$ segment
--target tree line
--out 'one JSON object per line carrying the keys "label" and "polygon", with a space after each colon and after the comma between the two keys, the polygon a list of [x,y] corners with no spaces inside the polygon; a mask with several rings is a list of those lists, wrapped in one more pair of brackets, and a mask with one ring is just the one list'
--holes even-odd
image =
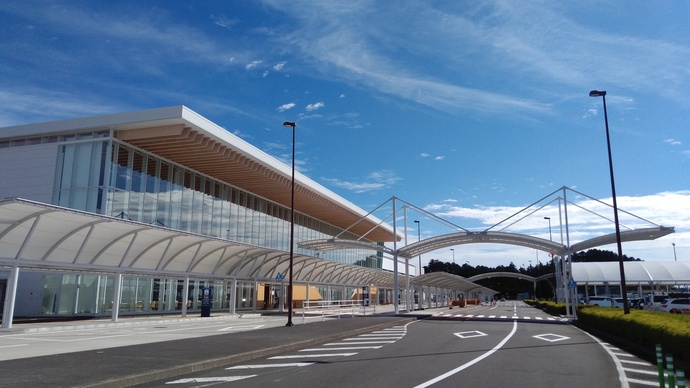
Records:
{"label": "tree line", "polygon": [[[504,272],[519,273],[535,277],[555,272],[554,264],[550,258],[545,262],[537,261],[536,265],[523,266],[517,267],[512,261],[507,265],[492,267],[481,265],[472,266],[467,262],[461,265],[432,259],[424,268],[424,273],[437,272],[444,272],[468,278],[478,275],[491,272]],[[529,292],[531,296],[534,292],[532,282],[510,278],[491,278],[477,281],[480,285],[499,291],[503,297],[514,299],[519,293]],[[572,262],[603,262],[618,261],[617,253],[605,250],[591,249],[587,251],[578,252],[572,255]],[[549,298],[553,296],[553,284],[547,281],[542,281],[537,285],[536,296],[540,298]],[[643,261],[637,258],[630,257],[623,254],[623,261]]]}

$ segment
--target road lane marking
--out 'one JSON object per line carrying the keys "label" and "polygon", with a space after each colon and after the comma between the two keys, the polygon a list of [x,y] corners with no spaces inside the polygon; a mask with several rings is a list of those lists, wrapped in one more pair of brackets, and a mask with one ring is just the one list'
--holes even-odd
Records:
{"label": "road lane marking", "polygon": [[645,385],[658,387],[659,385],[659,381],[655,382],[642,380],[631,378],[628,379],[629,382],[641,385]]}
{"label": "road lane marking", "polygon": [[[397,341],[386,341],[382,340],[372,341],[368,341],[371,339],[366,339],[368,340],[363,342],[345,343],[349,345],[354,344],[372,344],[383,343],[385,344],[394,343]],[[329,343],[324,345],[331,345],[329,346],[336,345],[342,345],[342,343]],[[343,341],[347,341],[349,340],[353,341],[358,339],[346,339]]]}
{"label": "road lane marking", "polygon": [[[627,368],[623,368],[623,370],[628,371],[632,373],[643,374],[654,376],[658,376],[658,371],[646,370],[635,369]],[[649,364],[644,364],[647,365]]]}
{"label": "road lane marking", "polygon": [[358,354],[356,353],[328,353],[324,354],[318,354],[300,355],[296,355],[276,356],[268,358],[273,360],[278,359],[286,359],[303,358],[328,357],[346,357]]}
{"label": "road lane marking", "polygon": [[180,384],[201,383],[224,382],[228,382],[241,380],[254,377],[257,375],[248,375],[246,376],[219,377],[207,377],[191,378],[181,379],[169,382],[166,382],[166,384]]}
{"label": "road lane marking", "polygon": [[259,326],[248,327],[244,327],[232,326],[220,329],[217,330],[219,331],[238,330],[253,330],[261,328],[265,326],[266,325],[257,325]]}
{"label": "road lane marking", "polygon": [[262,364],[246,365],[242,365],[225,368],[227,370],[253,369],[271,368],[292,367],[302,367],[312,365],[315,363],[311,362],[305,362],[303,363],[293,363],[271,364]]}
{"label": "road lane marking", "polygon": [[556,342],[569,339],[571,338],[569,337],[555,334],[551,333],[546,333],[548,334],[535,335],[532,337],[549,342]]}
{"label": "road lane marking", "polygon": [[336,351],[351,350],[373,349],[379,349],[383,346],[356,346],[354,347],[342,347],[320,348],[311,348],[299,350],[301,352],[322,351],[326,350],[333,351],[338,350]]}
{"label": "road lane marking", "polygon": [[596,337],[585,331],[580,329],[577,329],[591,338],[597,342],[609,355],[612,359],[616,367],[619,376],[619,380],[621,384],[621,388],[629,388],[629,380],[626,374],[620,361],[606,345],[605,343]]}
{"label": "road lane marking", "polygon": [[[637,365],[645,366],[649,366],[649,363],[645,362],[628,360],[620,359],[619,361],[622,363]],[[632,357],[634,357],[635,356],[629,355]]]}
{"label": "road lane marking", "polygon": [[416,386],[415,388],[422,388],[427,387],[447,378],[475,364],[488,357],[497,351],[505,345],[515,333],[517,329],[517,322],[513,320],[513,327],[511,332],[499,343],[493,348],[487,352],[480,356],[446,373],[428,381]]}
{"label": "road lane marking", "polygon": [[466,332],[462,332],[454,333],[454,335],[458,337],[463,339],[479,337],[483,336],[487,336],[487,334],[479,331],[468,331]]}
{"label": "road lane marking", "polygon": [[0,348],[6,348],[17,347],[28,346],[28,344],[17,344],[13,345],[4,345],[0,346]]}

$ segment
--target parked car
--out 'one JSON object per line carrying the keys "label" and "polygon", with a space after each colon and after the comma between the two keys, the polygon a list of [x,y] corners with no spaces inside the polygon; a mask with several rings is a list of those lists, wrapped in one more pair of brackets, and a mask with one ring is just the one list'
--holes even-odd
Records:
{"label": "parked car", "polygon": [[665,300],[669,298],[667,295],[647,295],[646,300],[644,307],[645,310],[658,311],[662,310],[661,309],[661,305]]}
{"label": "parked car", "polygon": [[642,298],[632,298],[628,300],[629,306],[631,308],[636,309],[640,309],[640,310],[644,308],[645,300]]}
{"label": "parked car", "polygon": [[589,298],[587,304],[589,305],[607,307],[611,307],[612,305],[612,298],[610,297],[604,297],[594,296]]}
{"label": "parked car", "polygon": [[690,298],[670,298],[661,303],[661,311],[664,311],[672,313],[681,314],[690,314]]}
{"label": "parked car", "polygon": [[622,308],[623,308],[624,304],[624,299],[622,298],[612,298],[611,307]]}

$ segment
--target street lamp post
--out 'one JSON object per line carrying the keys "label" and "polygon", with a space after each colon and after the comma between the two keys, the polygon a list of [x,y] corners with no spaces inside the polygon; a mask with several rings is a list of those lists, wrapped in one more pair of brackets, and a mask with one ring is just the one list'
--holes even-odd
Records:
{"label": "street lamp post", "polygon": [[454,250],[453,248],[449,249],[452,251],[453,260],[453,264],[455,264],[455,255]]}
{"label": "street lamp post", "polygon": [[549,217],[544,217],[544,219],[548,220],[549,228],[550,237],[550,241],[552,241],[552,235],[551,222],[551,218]]}
{"label": "street lamp post", "polygon": [[677,261],[676,250],[676,244],[674,243],[672,243],[674,255],[674,260]]}
{"label": "street lamp post", "polygon": [[[418,242],[421,241],[421,229],[420,224],[421,224],[419,220],[414,220],[413,222],[417,224],[418,228]],[[423,310],[422,305],[422,296],[420,291],[417,297],[418,302],[419,310]],[[422,254],[418,255],[419,265],[419,273],[421,276],[422,272],[421,259],[421,255]]]}
{"label": "street lamp post", "polygon": [[609,165],[614,215],[615,228],[616,232],[616,238],[619,260],[619,266],[621,282],[624,314],[629,314],[630,312],[628,304],[627,291],[627,287],[625,277],[625,273],[621,241],[620,229],[616,196],[614,176],[610,140],[608,121],[605,96],[607,91],[592,90],[589,94],[590,97],[602,97],[603,103],[606,133],[607,144]]}
{"label": "street lamp post", "polygon": [[291,165],[292,169],[291,184],[290,233],[289,264],[289,281],[287,297],[288,307],[288,320],[285,326],[293,326],[292,318],[293,314],[293,275],[294,253],[294,219],[295,197],[295,132],[296,122],[285,122],[282,124],[286,127],[292,127],[292,161]]}

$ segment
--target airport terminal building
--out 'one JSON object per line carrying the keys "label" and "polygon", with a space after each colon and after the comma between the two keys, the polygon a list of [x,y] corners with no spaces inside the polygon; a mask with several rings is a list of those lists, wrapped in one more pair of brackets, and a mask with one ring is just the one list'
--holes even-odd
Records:
{"label": "airport terminal building", "polygon": [[[7,301],[1,307],[15,317],[84,316],[185,312],[199,309],[201,289],[212,289],[213,308],[229,311],[274,308],[283,304],[289,268],[291,197],[291,168],[184,106],[157,109],[0,128],[0,241],[0,300]],[[351,249],[317,252],[296,247],[302,241],[336,237],[381,244],[394,240],[393,228],[298,172],[295,177],[294,305],[305,300],[371,298],[372,302],[390,303],[392,299],[392,272],[382,270],[383,256],[379,250]]]}

